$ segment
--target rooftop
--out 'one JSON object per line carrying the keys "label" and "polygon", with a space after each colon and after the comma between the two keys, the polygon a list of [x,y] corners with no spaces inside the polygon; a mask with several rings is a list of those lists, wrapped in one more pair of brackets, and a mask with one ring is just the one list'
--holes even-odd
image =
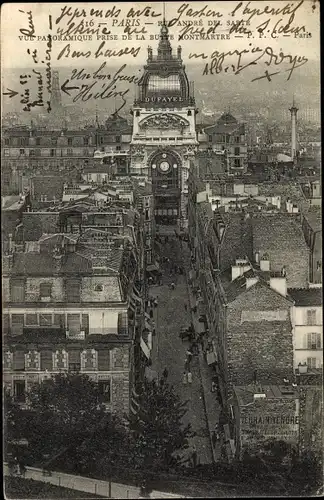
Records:
{"label": "rooftop", "polygon": [[289,288],[288,291],[289,296],[294,300],[296,306],[304,307],[309,306],[322,306],[323,299],[322,294],[322,289],[314,288],[309,289],[303,288]]}
{"label": "rooftop", "polygon": [[317,207],[314,207],[314,208],[310,210],[306,213],[304,215],[305,219],[306,219],[313,230],[314,232],[318,231],[322,231],[322,218],[321,209]]}
{"label": "rooftop", "polygon": [[245,406],[255,401],[254,395],[259,394],[265,394],[265,399],[285,399],[289,400],[299,398],[299,393],[297,388],[295,388],[291,385],[286,386],[284,385],[268,385],[264,386],[259,384],[252,384],[248,386],[234,386],[234,391],[237,397],[240,406]]}

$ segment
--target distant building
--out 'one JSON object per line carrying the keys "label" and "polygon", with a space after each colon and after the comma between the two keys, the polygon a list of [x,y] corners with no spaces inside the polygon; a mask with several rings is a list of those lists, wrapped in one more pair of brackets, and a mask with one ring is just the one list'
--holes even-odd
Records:
{"label": "distant building", "polygon": [[323,324],[322,293],[322,289],[310,289],[304,288],[302,289],[288,289],[288,293],[294,302],[292,309],[292,318],[294,345],[294,369],[301,373],[311,372],[314,370],[322,370],[323,366]]}
{"label": "distant building", "polygon": [[302,227],[305,239],[306,242],[310,250],[310,283],[314,284],[318,284],[322,283],[322,272],[323,274],[322,265],[322,215],[320,209],[317,208],[302,214]]}
{"label": "distant building", "polygon": [[217,120],[216,124],[207,126],[198,132],[198,140],[200,144],[199,149],[211,149],[215,154],[220,155],[227,175],[239,175],[247,171],[247,140],[244,122],[240,124],[230,113],[225,113]]}

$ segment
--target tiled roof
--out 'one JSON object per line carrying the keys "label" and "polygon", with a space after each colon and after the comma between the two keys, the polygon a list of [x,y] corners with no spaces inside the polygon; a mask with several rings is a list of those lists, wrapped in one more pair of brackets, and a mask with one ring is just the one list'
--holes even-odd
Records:
{"label": "tiled roof", "polygon": [[308,211],[305,215],[305,217],[309,224],[313,230],[314,231],[321,231],[322,229],[322,216],[320,208],[316,208],[318,209],[313,209]]}
{"label": "tiled roof", "polygon": [[31,178],[32,186],[32,191],[33,197],[37,198],[42,195],[46,195],[49,199],[53,199],[53,195],[57,199],[61,199],[63,191],[63,186],[65,181],[63,177],[57,176],[48,176],[43,175],[39,176]]}
{"label": "tiled roof", "polygon": [[309,289],[303,288],[291,288],[287,290],[289,295],[295,302],[295,306],[322,306],[322,289],[313,288]]}
{"label": "tiled roof", "polygon": [[254,394],[265,394],[267,399],[277,399],[281,398],[288,399],[295,399],[299,397],[299,392],[291,385],[287,386],[271,385],[252,384],[248,386],[234,386],[234,391],[237,396],[240,405],[246,405],[254,401]]}
{"label": "tiled roof", "polygon": [[55,269],[55,264],[54,259],[51,255],[36,253],[19,253],[14,255],[13,266],[11,272],[12,274],[23,275],[39,275],[50,276],[54,273]]}

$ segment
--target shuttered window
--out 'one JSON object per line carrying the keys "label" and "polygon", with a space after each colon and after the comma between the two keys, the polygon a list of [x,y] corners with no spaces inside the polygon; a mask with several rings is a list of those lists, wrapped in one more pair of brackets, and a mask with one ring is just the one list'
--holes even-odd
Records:
{"label": "shuttered window", "polygon": [[69,367],[69,371],[80,371],[81,367],[80,354],[80,350],[70,350],[68,354]]}
{"label": "shuttered window", "polygon": [[65,328],[65,315],[63,314],[54,314],[54,323],[53,323],[55,327]]}
{"label": "shuttered window", "polygon": [[316,325],[316,310],[307,310],[307,325]]}
{"label": "shuttered window", "polygon": [[11,278],[10,283],[10,293],[11,301],[13,302],[17,302],[21,303],[25,301],[25,279],[15,278]]}
{"label": "shuttered window", "polygon": [[43,371],[47,370],[48,371],[52,371],[53,368],[52,351],[48,350],[43,350],[45,351],[41,351],[41,370]]}
{"label": "shuttered window", "polygon": [[20,335],[23,333],[24,319],[24,315],[22,314],[12,314],[11,319],[11,331],[12,335]]}
{"label": "shuttered window", "polygon": [[81,280],[77,278],[69,278],[65,280],[65,289],[66,301],[71,303],[80,302],[81,282]]}
{"label": "shuttered window", "polygon": [[89,332],[89,315],[87,314],[82,314],[81,324],[81,328],[87,335]]}
{"label": "shuttered window", "polygon": [[2,321],[2,326],[4,335],[5,334],[9,333],[10,327],[9,318],[9,314],[3,314]]}
{"label": "shuttered window", "polygon": [[316,367],[316,358],[307,358],[307,365],[309,369],[315,369]]}
{"label": "shuttered window", "polygon": [[52,315],[50,314],[40,314],[39,317],[39,322],[40,326],[52,326]]}
{"label": "shuttered window", "polygon": [[127,312],[123,312],[118,314],[118,335],[128,335],[128,316]]}
{"label": "shuttered window", "polygon": [[38,325],[38,319],[37,314],[26,314],[26,318],[25,322],[26,326],[34,326]]}
{"label": "shuttered window", "polygon": [[100,396],[100,401],[103,403],[110,403],[111,401],[111,380],[107,380],[103,381],[99,381],[98,383],[98,387]]}
{"label": "shuttered window", "polygon": [[321,334],[319,333],[306,333],[304,337],[304,348],[311,349],[320,349],[321,347]]}
{"label": "shuttered window", "polygon": [[98,352],[98,370],[101,371],[109,371],[110,369],[110,351],[106,349],[100,349]]}
{"label": "shuttered window", "polygon": [[93,370],[97,369],[96,362],[96,353],[94,350],[88,349],[87,349],[84,354],[84,369],[87,370]]}
{"label": "shuttered window", "polygon": [[69,332],[70,336],[77,335],[80,333],[80,314],[68,314],[67,317],[67,328]]}
{"label": "shuttered window", "polygon": [[45,297],[43,298],[51,297],[52,293],[52,284],[50,283],[41,283],[40,286],[40,297]]}
{"label": "shuttered window", "polygon": [[20,350],[13,352],[13,370],[18,371],[24,371],[25,367],[25,355],[24,351],[18,351]]}

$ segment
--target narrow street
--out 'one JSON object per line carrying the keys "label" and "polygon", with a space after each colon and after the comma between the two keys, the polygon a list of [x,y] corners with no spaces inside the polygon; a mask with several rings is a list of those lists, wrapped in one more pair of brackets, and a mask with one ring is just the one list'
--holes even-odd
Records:
{"label": "narrow street", "polygon": [[[170,259],[170,262],[161,263],[161,269],[163,273],[163,286],[150,286],[150,296],[158,297],[158,306],[155,311],[156,334],[153,338],[152,367],[160,376],[166,367],[168,371],[168,382],[174,386],[182,401],[188,401],[187,407],[188,411],[184,418],[184,423],[191,423],[192,429],[196,434],[189,442],[189,449],[183,454],[187,458],[192,453],[194,445],[196,447],[198,463],[213,463],[212,452],[204,404],[202,384],[198,357],[194,355],[191,362],[192,384],[183,384],[183,374],[185,369],[186,351],[190,344],[187,340],[182,341],[179,336],[181,327],[187,327],[191,322],[191,316],[186,278],[186,274],[177,274],[170,276],[170,267],[175,264],[183,266],[182,255],[179,240],[172,239],[163,245],[163,256]],[[170,286],[172,280],[176,285],[173,291]]]}

